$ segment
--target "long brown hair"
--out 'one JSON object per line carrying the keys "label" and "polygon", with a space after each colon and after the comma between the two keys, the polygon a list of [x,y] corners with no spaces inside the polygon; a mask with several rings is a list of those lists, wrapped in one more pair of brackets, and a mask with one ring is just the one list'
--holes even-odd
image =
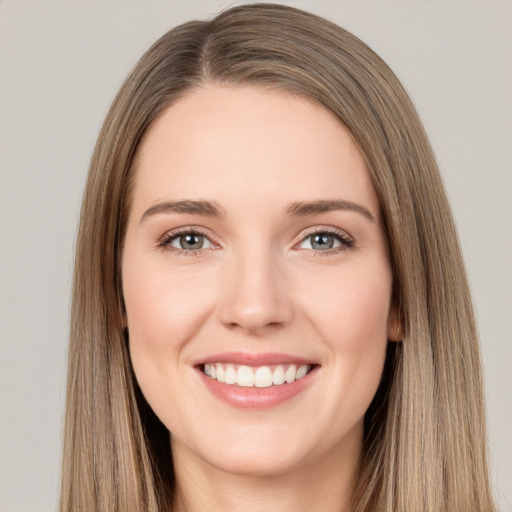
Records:
{"label": "long brown hair", "polygon": [[177,98],[206,82],[237,86],[250,85],[285,91],[312,98],[334,113],[351,134],[366,161],[380,202],[394,275],[394,300],[399,304],[402,343],[390,345],[381,385],[365,419],[365,434],[359,482],[354,495],[354,506],[357,511],[440,512],[494,511],[488,478],[481,366],[472,304],[452,216],[430,145],[410,99],[389,67],[358,38],[324,19],[288,6],[257,4],[231,8],[209,21],[191,21],[168,32],[142,57],[121,88],[105,120],[94,152],[84,195],[77,242],[70,340],[61,511],[162,511],[170,507],[173,491],[173,473],[168,433],[141,396],[131,368],[123,324],[123,304],[119,265],[138,145],[152,122]]}

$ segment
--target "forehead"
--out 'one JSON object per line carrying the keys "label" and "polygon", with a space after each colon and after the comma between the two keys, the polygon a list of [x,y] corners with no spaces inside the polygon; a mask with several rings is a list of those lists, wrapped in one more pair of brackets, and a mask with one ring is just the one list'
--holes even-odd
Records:
{"label": "forehead", "polygon": [[348,132],[331,112],[312,100],[292,94],[249,87],[237,88],[208,85],[192,91],[165,110],[150,128],[139,149],[135,176],[134,209],[141,202],[148,204],[162,199],[205,198],[222,202],[247,195],[250,199],[299,201],[338,197],[363,202],[378,216],[378,203],[365,162]]}

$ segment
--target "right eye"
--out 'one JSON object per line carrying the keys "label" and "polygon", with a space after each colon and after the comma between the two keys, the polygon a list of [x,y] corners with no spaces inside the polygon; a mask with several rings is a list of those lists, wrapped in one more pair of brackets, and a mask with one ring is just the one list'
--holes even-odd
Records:
{"label": "right eye", "polygon": [[191,232],[174,236],[167,244],[173,247],[182,250],[190,251],[199,250],[212,247],[212,243],[203,235],[195,232]]}
{"label": "right eye", "polygon": [[193,255],[203,250],[214,248],[214,244],[204,234],[194,231],[182,231],[178,233],[168,233],[161,242],[160,246],[168,250],[186,255]]}

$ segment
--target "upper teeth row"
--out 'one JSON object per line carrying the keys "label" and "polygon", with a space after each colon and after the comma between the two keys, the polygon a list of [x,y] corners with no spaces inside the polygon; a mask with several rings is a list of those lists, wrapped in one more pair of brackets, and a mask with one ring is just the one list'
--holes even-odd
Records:
{"label": "upper teeth row", "polygon": [[290,383],[302,378],[307,374],[311,367],[310,365],[302,365],[298,366],[294,364],[290,365],[286,368],[282,365],[276,366],[273,370],[268,366],[251,367],[242,365],[237,367],[230,364],[225,364],[216,363],[214,364],[204,364],[204,373],[219,382],[246,387],[269,387],[273,385],[280,385],[285,383]]}

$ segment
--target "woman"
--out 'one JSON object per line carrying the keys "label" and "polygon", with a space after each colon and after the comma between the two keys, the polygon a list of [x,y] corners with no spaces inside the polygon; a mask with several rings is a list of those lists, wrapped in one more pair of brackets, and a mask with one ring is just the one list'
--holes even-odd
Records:
{"label": "woman", "polygon": [[480,364],[471,300],[452,218],[431,149],[411,102],[393,73],[363,42],[328,21],[289,7],[259,4],[232,8],[209,22],[190,22],[167,33],[144,55],[119,92],[106,119],[93,156],[83,204],[77,250],[72,320],[61,510],[377,510],[494,511],[488,480]]}

